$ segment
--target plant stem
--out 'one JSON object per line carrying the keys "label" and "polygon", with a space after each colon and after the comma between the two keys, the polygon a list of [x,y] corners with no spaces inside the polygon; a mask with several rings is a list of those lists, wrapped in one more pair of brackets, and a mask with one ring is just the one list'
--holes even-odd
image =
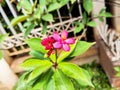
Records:
{"label": "plant stem", "polygon": [[80,36],[76,37],[80,40],[84,37],[86,36],[86,34],[87,28],[84,28],[82,34]]}
{"label": "plant stem", "polygon": [[55,49],[55,53],[56,61],[57,64],[57,57],[58,59],[57,53],[57,49]]}

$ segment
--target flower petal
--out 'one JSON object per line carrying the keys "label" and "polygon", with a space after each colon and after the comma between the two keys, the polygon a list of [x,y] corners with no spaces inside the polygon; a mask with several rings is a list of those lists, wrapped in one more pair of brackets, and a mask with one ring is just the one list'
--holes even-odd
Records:
{"label": "flower petal", "polygon": [[61,38],[57,32],[54,32],[53,34],[53,38],[57,41],[61,40]]}
{"label": "flower petal", "polygon": [[61,32],[61,35],[62,39],[65,39],[63,40],[67,39],[68,35],[68,32],[65,30]]}
{"label": "flower petal", "polygon": [[75,39],[73,38],[68,38],[70,39],[66,39],[65,42],[69,44],[74,44],[75,43]]}
{"label": "flower petal", "polygon": [[55,42],[53,45],[54,48],[61,48],[62,46],[63,45],[59,42]]}
{"label": "flower petal", "polygon": [[70,46],[67,44],[63,44],[63,47],[64,51],[69,51],[70,50]]}

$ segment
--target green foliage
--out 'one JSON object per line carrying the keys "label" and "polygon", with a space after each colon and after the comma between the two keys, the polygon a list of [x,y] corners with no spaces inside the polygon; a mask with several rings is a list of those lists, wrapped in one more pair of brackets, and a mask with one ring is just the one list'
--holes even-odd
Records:
{"label": "green foliage", "polygon": [[[91,82],[91,77],[89,73],[84,69],[74,64],[66,62],[63,62],[64,59],[64,61],[69,57],[70,53],[72,56],[72,54],[76,48],[75,49],[76,45],[77,47],[78,41],[77,39],[76,42],[69,47],[71,48],[69,52],[61,51],[58,56],[56,56],[57,54],[55,53],[51,54],[50,57],[45,58],[46,51],[42,51],[45,50],[41,44],[40,45],[41,39],[37,38],[31,38],[33,39],[29,39],[26,41],[28,44],[32,49],[30,53],[33,57],[26,60],[21,64],[21,67],[26,70],[26,74],[23,74],[18,82],[18,83],[15,90],[27,90],[29,88],[31,90],[66,90],[75,90],[74,85],[72,81],[73,80],[77,82],[77,84],[81,85],[82,86],[89,86],[93,87],[92,83]],[[90,45],[86,47],[89,47],[93,44]],[[81,52],[76,52],[79,53]],[[21,83],[23,84],[20,84]]]}
{"label": "green foliage", "polygon": [[[25,23],[23,24],[27,23],[31,23],[31,25],[27,25],[24,27],[23,27],[25,31],[24,30],[25,34],[25,37],[27,37],[27,36],[31,31],[33,29],[37,26],[38,27],[39,25],[39,28],[41,24],[42,26],[43,24],[43,29],[41,30],[45,30],[43,32],[45,32],[47,28],[44,27],[44,26],[48,26],[46,24],[50,23],[48,22],[53,22],[54,20],[52,12],[58,9],[59,9],[65,5],[70,2],[73,4],[76,0],[35,0],[33,5],[31,4],[29,0],[19,0],[21,1],[17,4],[17,8],[19,12],[21,9],[23,14],[24,13],[27,15],[25,16],[26,15],[21,15],[13,19],[12,18],[11,25],[13,25],[14,26],[21,22]],[[42,33],[44,34],[46,33]],[[45,22],[47,23],[44,23]]]}
{"label": "green foliage", "polygon": [[83,84],[86,86],[87,85],[94,87],[93,86],[91,82],[91,78],[88,72],[85,70],[76,65],[71,63],[63,62],[64,63],[60,63],[58,67],[69,77],[70,77],[76,80],[78,83],[78,84],[82,85],[80,84],[84,85]]}
{"label": "green foliage", "polygon": [[70,46],[70,48],[71,48],[69,52],[62,51],[59,56],[57,60],[59,62],[63,61],[63,60],[69,56],[75,48],[75,47],[77,43],[77,40],[76,43]]}
{"label": "green foliage", "polygon": [[70,57],[72,57],[80,55],[86,52],[91,46],[95,44],[95,42],[89,43],[91,42],[79,41],[78,41],[74,50],[70,55]]}
{"label": "green foliage", "polygon": [[27,28],[24,34],[25,34],[25,36],[26,38],[33,29],[34,29],[35,25],[34,24],[30,24],[28,28],[27,26]]}
{"label": "green foliage", "polygon": [[120,77],[120,67],[116,67],[114,68],[117,73],[116,74],[117,77]]}
{"label": "green foliage", "polygon": [[[28,17],[29,19],[29,15],[24,16],[26,15],[23,15],[19,16],[15,18],[11,21],[11,25],[14,26],[21,22],[25,21]],[[24,1],[25,1],[26,0],[24,0]]]}
{"label": "green foliage", "polygon": [[53,15],[48,13],[49,14],[47,14],[43,16],[42,17],[43,20],[53,22],[54,20],[53,19]]}
{"label": "green foliage", "polygon": [[[0,43],[1,45],[8,36],[8,34],[1,34],[0,37]],[[0,51],[0,61],[2,57],[2,54],[3,56],[1,49]]]}
{"label": "green foliage", "polygon": [[31,50],[29,53],[32,57],[43,60],[47,58],[44,58],[44,54],[40,52],[35,50]]}
{"label": "green foliage", "polygon": [[0,60],[1,60],[3,53],[2,55],[2,51],[0,51]]}
{"label": "green foliage", "polygon": [[28,82],[32,80],[33,80],[39,76],[43,73],[47,71],[52,65],[53,64],[49,61],[45,61],[45,59],[43,63],[41,63],[41,65],[33,70],[30,75],[28,79]]}
{"label": "green foliage", "polygon": [[83,30],[85,30],[89,27],[94,27],[98,25],[94,22],[96,21],[92,21],[97,18],[101,21],[103,22],[106,16],[106,18],[112,17],[112,14],[108,12],[106,12],[106,8],[101,9],[99,13],[100,14],[94,15],[93,14],[91,19],[91,14],[93,7],[93,5],[92,0],[83,0],[83,7],[84,11],[82,17],[83,15],[81,22],[78,23],[77,21],[77,25],[75,29],[74,30],[74,34],[81,32]]}
{"label": "green foliage", "polygon": [[40,42],[41,42],[41,39],[39,38],[32,38],[27,40],[26,39],[26,43],[30,46],[31,49],[44,53],[46,52],[46,51],[44,47],[45,46],[42,46]]}
{"label": "green foliage", "polygon": [[93,27],[97,26],[95,22],[96,21],[91,21],[87,23],[87,26]]}
{"label": "green foliage", "polygon": [[48,12],[50,12],[58,9],[62,6],[57,2],[50,4],[48,8]]}
{"label": "green foliage", "polygon": [[93,7],[92,0],[83,0],[83,6],[87,13],[90,14],[90,12],[91,12]]}
{"label": "green foliage", "polygon": [[62,72],[58,69],[56,69],[54,73],[53,77],[55,84],[56,87],[55,90],[74,90],[73,84],[72,83],[70,79]]}
{"label": "green foliage", "polygon": [[84,86],[80,86],[74,82],[76,86],[75,85],[76,89],[74,90],[115,90],[117,89],[113,88],[112,87],[109,83],[106,73],[105,73],[100,65],[101,64],[99,64],[95,62],[91,62],[93,63],[82,65],[81,67],[85,69],[87,69],[87,70],[90,74],[92,78],[92,82],[94,86],[94,88],[92,87],[86,86],[88,87]]}
{"label": "green foliage", "polygon": [[4,42],[3,41],[8,37],[8,34],[1,34],[0,37],[0,44]]}
{"label": "green foliage", "polygon": [[84,28],[84,24],[83,23],[79,23],[79,25],[75,28],[74,32],[75,34],[82,31]]}

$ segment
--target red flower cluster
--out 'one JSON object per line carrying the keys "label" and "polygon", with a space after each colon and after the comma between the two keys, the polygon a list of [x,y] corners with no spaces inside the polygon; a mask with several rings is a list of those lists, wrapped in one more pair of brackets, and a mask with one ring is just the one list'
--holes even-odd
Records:
{"label": "red flower cluster", "polygon": [[68,45],[73,44],[75,43],[75,39],[73,38],[68,38],[68,32],[65,30],[61,32],[61,35],[60,35],[56,32],[55,31],[51,37],[48,37],[42,40],[41,44],[46,47],[44,48],[49,51],[47,52],[48,56],[50,56],[54,49],[61,49],[61,48],[65,51],[69,51],[70,50],[70,46]]}
{"label": "red flower cluster", "polygon": [[45,45],[45,49],[49,51],[47,53],[49,57],[53,51],[54,47],[53,49],[53,44],[55,41],[52,37],[48,37],[44,39],[43,39],[41,43],[44,47]]}

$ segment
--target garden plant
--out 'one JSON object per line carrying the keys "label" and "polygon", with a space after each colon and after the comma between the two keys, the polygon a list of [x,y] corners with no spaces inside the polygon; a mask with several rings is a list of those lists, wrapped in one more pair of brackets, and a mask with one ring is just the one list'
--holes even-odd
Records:
{"label": "garden plant", "polygon": [[[31,39],[26,38],[34,28],[42,26],[40,27],[44,28],[42,29],[42,33],[45,34],[47,30],[47,26],[50,22],[54,22],[54,18],[52,12],[58,9],[71,2],[74,6],[75,1],[77,0],[35,0],[35,2],[32,6],[29,1],[30,0],[20,0],[20,1],[17,6],[18,10],[22,10],[22,12],[26,15],[17,16],[19,17],[15,18],[11,21],[11,25],[15,26],[16,25],[20,22],[22,22],[24,27],[23,30],[25,38],[25,41],[31,49],[30,54],[32,57],[27,59],[20,65],[25,71],[20,77],[20,78],[16,86],[15,85],[15,90],[75,90],[76,84],[82,86],[87,86],[94,87],[93,82],[92,84],[91,78],[92,78],[89,72],[85,69],[75,64],[68,62],[72,59],[77,56],[82,54],[86,51],[93,45],[95,44],[95,42],[89,43],[91,42],[81,41],[81,38],[85,37],[88,27],[94,27],[97,25],[96,24],[93,20],[97,18],[102,21],[104,20],[104,17],[109,17],[113,16],[109,13],[105,11],[107,10],[104,8],[100,11],[98,15],[93,15],[92,19],[91,17],[91,13],[93,8],[92,0],[84,0],[82,1],[83,7],[83,16],[81,22],[74,22],[75,26],[76,26],[73,32],[74,32],[75,37],[68,37],[68,33],[67,30],[61,30],[61,33],[55,32],[51,33],[53,34],[42,39],[40,38],[29,38]],[[76,34],[80,32],[82,32],[82,33],[77,39]]]}

